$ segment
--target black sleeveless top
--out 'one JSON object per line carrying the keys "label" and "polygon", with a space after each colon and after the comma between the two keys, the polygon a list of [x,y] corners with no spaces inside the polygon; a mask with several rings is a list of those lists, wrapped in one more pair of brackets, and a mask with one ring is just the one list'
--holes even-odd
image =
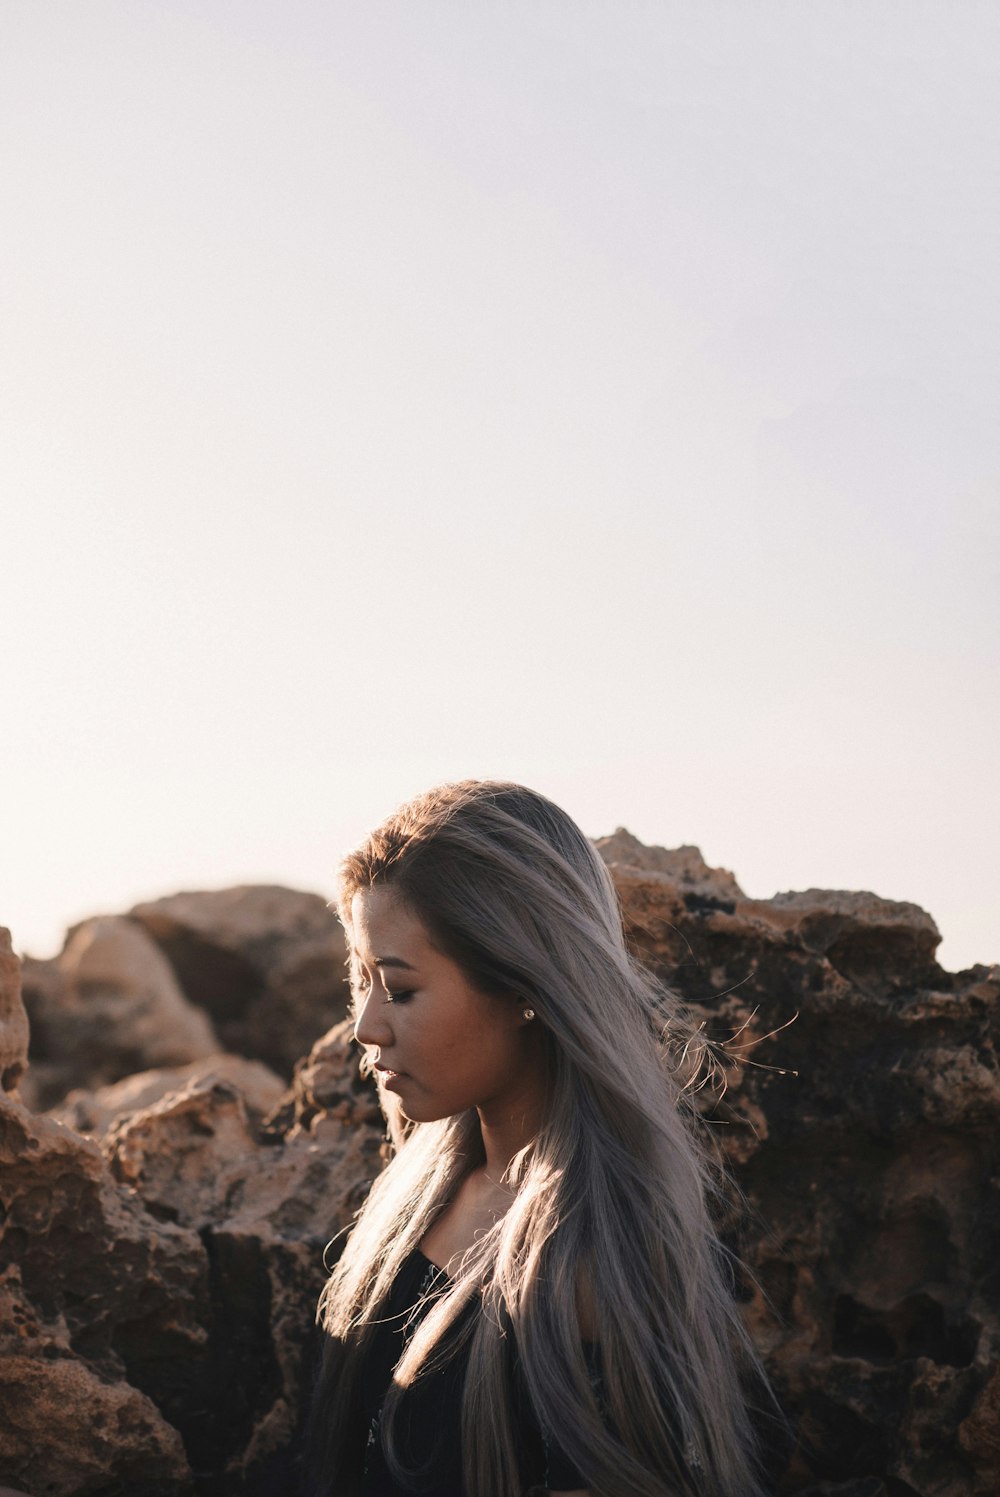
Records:
{"label": "black sleeveless top", "polygon": [[[415,1249],[400,1268],[381,1321],[372,1335],[361,1372],[360,1396],[366,1435],[362,1489],[363,1497],[467,1497],[462,1477],[460,1413],[466,1359],[459,1353],[443,1368],[420,1379],[401,1401],[396,1416],[397,1441],[408,1469],[420,1474],[415,1485],[400,1485],[387,1468],[381,1438],[382,1408],[395,1368],[429,1305],[420,1306],[421,1298],[449,1282],[447,1274]],[[546,1435],[533,1416],[523,1388],[516,1387],[514,1403],[518,1414],[517,1442],[525,1492],[534,1485],[552,1491],[571,1491],[587,1485],[582,1475]],[[593,1348],[588,1358],[594,1366]]]}

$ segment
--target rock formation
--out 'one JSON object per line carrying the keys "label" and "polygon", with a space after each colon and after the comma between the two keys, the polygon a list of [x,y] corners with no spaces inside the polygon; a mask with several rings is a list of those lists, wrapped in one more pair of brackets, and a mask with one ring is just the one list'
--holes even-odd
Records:
{"label": "rock formation", "polygon": [[[311,1128],[290,1124],[260,1143],[239,1085],[239,1068],[198,1069],[149,1107],[119,1112],[101,1146],[44,1115],[31,1114],[11,1093],[0,1098],[0,1480],[37,1497],[181,1497],[196,1493],[270,1494],[289,1489],[291,1451],[307,1378],[315,1302],[324,1278],[323,1247],[351,1221],[381,1163],[382,1130],[368,1084],[359,1078],[342,1025],[339,1040],[325,1040],[327,1114],[310,1105]],[[0,1016],[10,1016],[0,1032],[9,1074],[23,1064],[25,1030],[9,936],[0,948]],[[339,1052],[343,1072],[339,1098],[329,1075]]]}
{"label": "rock formation", "polygon": [[118,1082],[95,1090],[75,1088],[57,1105],[49,1109],[49,1116],[80,1132],[103,1136],[123,1114],[144,1110],[169,1094],[211,1077],[231,1084],[241,1095],[250,1119],[258,1125],[281,1103],[286,1091],[285,1082],[261,1062],[246,1060],[232,1053],[218,1052],[182,1067],[153,1069],[130,1075]]}
{"label": "rock formation", "polygon": [[[0,1146],[2,1222],[0,1245],[0,1478],[29,1488],[32,1495],[99,1491],[112,1477],[176,1490],[188,1471],[181,1435],[129,1370],[125,1346],[141,1346],[146,1330],[167,1326],[177,1356],[202,1344],[208,1303],[207,1278],[195,1242],[169,1226],[159,1227],[140,1206],[114,1183],[97,1146],[45,1118],[31,1115],[9,1090],[0,1099]],[[10,934],[0,930],[0,1015],[22,1015],[17,965],[9,959]],[[25,1064],[27,1032],[16,1020],[4,1026],[3,1036],[23,1030],[22,1053],[6,1054],[7,1072]]]}
{"label": "rock formation", "polygon": [[118,915],[85,921],[70,932],[61,955],[52,962],[26,962],[25,987],[32,1027],[32,1067],[24,1099],[37,1107],[48,1107],[73,1085],[102,1086],[147,1068],[182,1064],[216,1053],[221,1047],[206,1013],[187,1001],[166,958],[139,925]]}
{"label": "rock formation", "polygon": [[183,893],[136,906],[131,913],[167,955],[189,1000],[203,1008],[210,1016],[224,1048],[263,1061],[290,1078],[295,1063],[324,1031],[345,1015],[347,999],[344,938],[338,919],[321,896],[274,886],[247,886],[207,893]]}
{"label": "rock formation", "polygon": [[0,928],[0,1091],[16,1096],[18,1087],[27,1065],[29,1034],[28,1020],[20,995],[19,963],[12,950],[9,932]]}
{"label": "rock formation", "polygon": [[[996,1267],[1000,1233],[1000,1083],[996,1047],[1000,1000],[1000,967],[948,975],[933,960],[939,937],[931,917],[917,907],[864,894],[813,890],[760,901],[748,900],[725,873],[713,885],[697,867],[678,878],[676,854],[645,848],[641,860],[611,861],[633,950],[683,996],[693,1017],[747,1063],[727,1070],[728,1092],[709,1112],[747,1207],[734,1224],[737,1250],[748,1266],[748,1315],[783,1402],[798,1429],[798,1444],[779,1489],[788,1493],[822,1478],[839,1497],[981,1497],[1000,1490],[1000,1280]],[[598,843],[606,855],[622,851],[617,836]]]}
{"label": "rock formation", "polygon": [[[934,961],[938,932],[923,910],[863,894],[816,891],[749,901],[731,874],[707,867],[696,849],[647,849],[623,831],[599,842],[619,890],[632,948],[681,995],[689,1016],[725,1067],[726,1095],[703,1091],[698,1100],[738,1183],[724,1227],[746,1264],[745,1310],[795,1431],[795,1449],[775,1455],[774,1491],[790,1497],[985,1497],[1000,1490],[1000,1229],[997,1031],[1000,968],[945,974]],[[36,963],[28,975],[48,1080],[58,1116],[95,1133],[93,1139],[23,1105],[26,1032],[9,944],[0,944],[0,1407],[0,1480],[38,1497],[269,1497],[292,1490],[291,1453],[304,1394],[324,1245],[350,1220],[382,1162],[384,1131],[369,1084],[359,1076],[347,1024],[335,1024],[314,1045],[276,1107],[277,1083],[233,1054],[188,1057],[183,1065],[126,1080],[102,1072],[97,1043],[81,1044],[79,1070],[44,1025],[59,1002],[71,1005],[84,1035],[88,1002],[112,1014],[114,1067],[124,1062],[130,1007],[109,1004],[124,980],[82,983],[67,962],[57,978]],[[189,1006],[212,1020],[211,1044],[258,1056],[270,1032],[307,1033],[341,1003],[341,952],[311,896],[240,889],[197,912],[189,895],[138,908],[127,925],[156,936]]]}
{"label": "rock formation", "polygon": [[94,1091],[145,1070],[180,1066],[213,1057],[221,1050],[265,1063],[289,1082],[296,1061],[346,1012],[345,947],[340,924],[321,896],[264,885],[176,895],[134,907],[129,915],[91,919],[71,929],[61,955],[52,961],[25,960],[23,975],[24,1003],[32,1025],[32,1065],[23,1100],[37,1109],[50,1109],[73,1088]]}

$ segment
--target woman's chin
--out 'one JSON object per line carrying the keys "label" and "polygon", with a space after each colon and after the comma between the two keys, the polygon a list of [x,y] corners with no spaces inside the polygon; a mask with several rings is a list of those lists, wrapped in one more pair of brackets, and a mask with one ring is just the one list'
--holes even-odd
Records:
{"label": "woman's chin", "polygon": [[407,1121],[415,1123],[427,1123],[440,1121],[454,1115],[452,1111],[443,1109],[426,1101],[422,1102],[411,1095],[397,1095],[396,1106],[399,1112]]}

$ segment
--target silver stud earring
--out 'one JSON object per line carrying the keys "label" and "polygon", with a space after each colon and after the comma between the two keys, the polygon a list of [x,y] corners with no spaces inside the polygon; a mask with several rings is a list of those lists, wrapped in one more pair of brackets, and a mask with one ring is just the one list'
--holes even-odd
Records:
{"label": "silver stud earring", "polygon": [[535,1011],[529,1007],[525,1007],[522,1011],[522,1016],[524,1020],[530,1022],[535,1018]]}

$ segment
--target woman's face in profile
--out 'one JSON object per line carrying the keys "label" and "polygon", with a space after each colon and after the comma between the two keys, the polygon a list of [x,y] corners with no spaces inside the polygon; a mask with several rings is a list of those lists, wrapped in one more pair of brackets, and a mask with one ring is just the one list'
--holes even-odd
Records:
{"label": "woman's face in profile", "polygon": [[486,995],[472,985],[461,967],[434,947],[423,924],[390,887],[375,886],[353,896],[350,932],[356,1001],[355,1036],[368,1052],[381,1085],[398,1096],[403,1114],[414,1122],[434,1121],[477,1107],[485,1118],[502,1119],[536,1106],[540,1081],[535,1033],[514,999]]}

